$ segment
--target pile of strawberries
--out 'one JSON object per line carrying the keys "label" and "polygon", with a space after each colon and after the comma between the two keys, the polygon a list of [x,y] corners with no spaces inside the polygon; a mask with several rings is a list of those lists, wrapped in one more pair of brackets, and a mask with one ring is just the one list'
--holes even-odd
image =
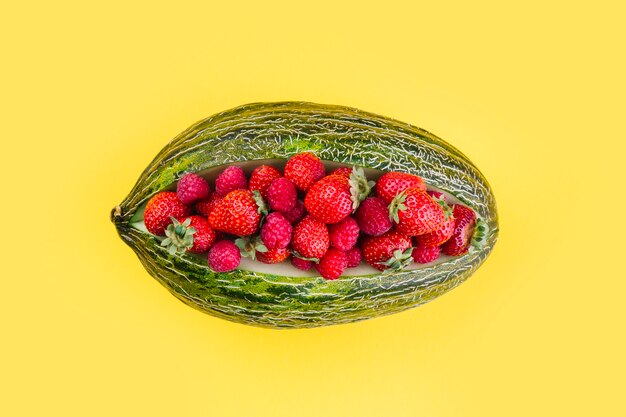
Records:
{"label": "pile of strawberries", "polygon": [[178,182],[176,192],[160,192],[149,201],[145,208],[144,221],[147,230],[162,239],[161,244],[172,253],[208,253],[208,266],[217,273],[231,271],[238,268],[242,255],[267,264],[283,262],[290,258],[294,267],[305,270],[315,267],[322,277],[330,280],[339,278],[346,269],[359,265],[362,259],[380,271],[403,269],[412,262],[423,263],[433,262],[443,253],[450,256],[458,256],[467,252],[476,228],[477,218],[473,210],[459,203],[449,207],[442,193],[427,190],[423,178],[411,174],[394,172],[384,173],[376,183],[367,180],[361,168],[340,167],[327,175],[322,161],[312,153],[306,152],[290,157],[282,173],[275,166],[259,165],[248,178],[239,166],[228,166],[215,180],[214,191],[205,179],[193,173],[185,174]]}

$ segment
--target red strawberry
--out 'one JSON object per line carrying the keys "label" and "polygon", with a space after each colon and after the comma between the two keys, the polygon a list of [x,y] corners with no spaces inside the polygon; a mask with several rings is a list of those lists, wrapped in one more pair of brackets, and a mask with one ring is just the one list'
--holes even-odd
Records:
{"label": "red strawberry", "polygon": [[316,220],[310,216],[306,216],[303,220],[298,223],[293,230],[292,247],[297,253],[299,257],[314,259],[318,259],[322,257],[328,249],[330,244],[328,230],[326,225]]}
{"label": "red strawberry", "polygon": [[359,228],[355,219],[351,217],[348,217],[340,222],[329,226],[329,235],[331,244],[339,250],[346,251],[352,248],[357,242],[359,235]]}
{"label": "red strawberry", "polygon": [[250,177],[249,183],[249,187],[248,187],[250,191],[258,190],[263,198],[267,198],[267,190],[271,183],[276,179],[281,177],[282,175],[279,170],[274,167],[266,165],[260,165],[254,169]]}
{"label": "red strawberry", "polygon": [[328,280],[334,280],[341,276],[347,267],[348,260],[345,252],[335,248],[330,248],[315,266],[322,277]]}
{"label": "red strawberry", "polygon": [[229,166],[215,179],[215,189],[216,193],[223,197],[233,190],[242,190],[247,188],[247,179],[241,167],[237,166]]}
{"label": "red strawberry", "polygon": [[306,191],[317,181],[323,177],[325,173],[325,169],[321,160],[315,155],[309,152],[303,152],[293,156],[288,160],[284,169],[284,173],[285,177],[294,183],[299,190]]}
{"label": "red strawberry", "polygon": [[443,224],[437,229],[431,232],[421,235],[417,236],[416,240],[420,245],[433,246],[438,246],[446,242],[453,235],[454,229],[455,220],[452,215],[448,215]]}
{"label": "red strawberry", "polygon": [[311,269],[314,265],[312,261],[303,259],[293,256],[291,260],[292,265],[301,270],[302,270],[306,271]]}
{"label": "red strawberry", "polygon": [[291,210],[295,207],[297,200],[297,190],[294,184],[287,178],[282,177],[273,181],[267,190],[267,199],[270,209],[282,212],[287,212]]}
{"label": "red strawberry", "polygon": [[288,220],[279,212],[273,212],[266,216],[265,222],[261,228],[260,236],[264,244],[268,249],[281,248],[285,248],[290,244],[292,233],[292,227]]}
{"label": "red strawberry", "polygon": [[210,213],[217,204],[222,198],[216,193],[211,193],[208,198],[197,201],[194,206],[197,213],[207,218],[209,217]]}
{"label": "red strawberry", "polygon": [[242,257],[247,257],[253,260],[257,260],[257,254],[263,252],[267,252],[268,248],[264,245],[259,236],[247,236],[238,238],[234,241],[235,245],[239,248],[240,253]]}
{"label": "red strawberry", "polygon": [[200,253],[207,252],[216,239],[216,233],[210,226],[207,219],[197,215],[182,218],[180,222],[173,218],[173,223],[168,226],[165,232],[167,237],[161,242],[161,246],[165,246],[171,254],[187,251],[193,253]]}
{"label": "red strawberry", "polygon": [[470,208],[460,204],[455,204],[453,207],[453,215],[455,220],[454,224],[454,228],[452,236],[441,248],[443,253],[450,256],[458,256],[467,252],[473,235],[477,220],[475,212]]}
{"label": "red strawberry", "polygon": [[392,228],[392,223],[389,217],[389,213],[388,206],[381,197],[367,197],[361,204],[357,210],[355,216],[359,227],[362,232],[369,235],[376,236],[382,235]]}
{"label": "red strawberry", "polygon": [[347,251],[346,250],[347,261],[348,259],[347,268],[352,268],[357,266],[360,264],[362,257],[361,251],[358,246],[354,246],[354,247]]}
{"label": "red strawberry", "polygon": [[440,252],[440,246],[418,245],[418,246],[413,249],[412,256],[413,260],[417,263],[423,264],[427,263],[432,262],[439,258]]}
{"label": "red strawberry", "polygon": [[348,167],[340,167],[331,172],[329,175],[339,175],[344,176],[349,179],[352,173],[352,168]]}
{"label": "red strawberry", "polygon": [[301,200],[297,200],[294,208],[286,212],[282,213],[284,216],[292,225],[297,223],[304,218],[307,213],[304,204]]}
{"label": "red strawberry", "polygon": [[195,201],[209,197],[210,189],[208,182],[202,177],[193,173],[187,173],[177,182],[177,195],[180,201],[184,204],[190,204]]}
{"label": "red strawberry", "polygon": [[362,249],[363,255],[367,263],[373,267],[382,271],[386,269],[401,270],[411,262],[411,251],[412,253],[411,241],[409,237],[396,231],[391,231],[379,236],[368,236],[363,240]]}
{"label": "red strawberry", "polygon": [[441,200],[445,203],[447,204],[447,199],[444,193],[439,191],[433,190],[428,190],[427,192],[433,199],[437,200]]}
{"label": "red strawberry", "polygon": [[257,252],[256,259],[260,262],[268,264],[272,264],[279,263],[284,261],[288,258],[290,254],[288,248],[273,248],[275,249],[270,249],[265,252]]}
{"label": "red strawberry", "polygon": [[351,213],[358,208],[359,204],[367,197],[374,183],[367,180],[362,168],[354,168],[349,179],[341,175],[330,175],[321,179],[310,188],[305,197],[304,204],[309,213],[322,222],[329,224],[334,224],[344,219]]}
{"label": "red strawberry", "polygon": [[390,172],[382,175],[378,180],[375,187],[378,196],[379,196],[388,204],[400,193],[410,188],[416,188],[426,192],[426,186],[422,178],[418,176],[406,173],[396,172]]}
{"label": "red strawberry", "polygon": [[188,251],[192,253],[202,253],[207,252],[214,243],[216,241],[217,235],[216,231],[211,228],[207,219],[200,216],[195,215],[187,218],[191,219],[191,225],[196,231],[193,236],[193,247]]}
{"label": "red strawberry", "polygon": [[304,202],[305,207],[310,214],[320,221],[327,224],[337,223],[351,214],[353,210],[353,203],[351,196],[349,181],[346,177],[335,175],[330,175],[318,181],[310,188],[305,197]]}
{"label": "red strawberry", "polygon": [[434,246],[438,246],[444,243],[452,236],[454,229],[454,217],[452,213],[452,209],[446,204],[444,195],[439,192],[433,192],[437,194],[432,194],[428,194],[441,206],[444,211],[445,217],[444,223],[438,228],[431,232],[417,236],[416,241],[419,245]]}
{"label": "red strawberry", "polygon": [[416,236],[431,232],[441,227],[445,220],[445,214],[443,208],[436,202],[425,192],[419,189],[409,188],[396,196],[391,203],[389,207],[389,215],[397,225],[396,229],[400,232],[410,236]]}
{"label": "red strawberry", "polygon": [[191,226],[191,218],[186,218],[182,223],[172,217],[172,223],[168,225],[165,231],[166,238],[161,241],[161,246],[167,247],[169,254],[183,253],[190,249],[194,246],[194,235],[196,232],[195,228]]}
{"label": "red strawberry", "polygon": [[234,190],[221,199],[210,213],[209,220],[211,227],[222,232],[240,236],[246,236],[255,233],[258,229],[262,214],[267,212],[262,199],[259,193],[254,194],[248,190]]}
{"label": "red strawberry", "polygon": [[216,272],[228,272],[236,269],[239,265],[241,259],[241,255],[238,248],[232,241],[227,240],[223,240],[214,244],[209,251],[208,256],[208,264],[211,269]]}
{"label": "red strawberry", "polygon": [[350,174],[348,178],[349,180],[352,202],[353,200],[353,209],[355,210],[359,207],[360,203],[366,199],[372,190],[375,185],[375,181],[368,181],[368,180],[364,172],[363,168],[354,166],[356,167],[351,168]]}
{"label": "red strawberry", "polygon": [[240,238],[235,241],[236,246],[238,247],[242,256],[251,258],[253,260],[257,260],[263,263],[272,264],[281,262],[288,258],[290,254],[288,249],[285,247],[279,247],[268,249],[263,243],[259,235],[252,237],[246,237]]}
{"label": "red strawberry", "polygon": [[147,204],[144,211],[144,223],[148,231],[155,235],[164,236],[166,227],[172,222],[172,218],[178,219],[187,216],[191,213],[191,208],[183,204],[178,198],[176,192],[160,192],[151,198]]}

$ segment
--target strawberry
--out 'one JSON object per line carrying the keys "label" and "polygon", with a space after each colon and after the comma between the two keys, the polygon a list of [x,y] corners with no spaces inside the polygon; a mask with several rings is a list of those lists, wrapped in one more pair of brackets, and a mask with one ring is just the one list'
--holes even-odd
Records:
{"label": "strawberry", "polygon": [[183,253],[190,249],[194,246],[194,234],[196,233],[196,229],[191,226],[191,218],[186,218],[182,223],[172,217],[172,223],[168,225],[165,231],[166,238],[161,241],[161,246],[167,247],[169,254]]}
{"label": "strawberry", "polygon": [[419,245],[413,249],[412,256],[413,260],[417,263],[423,264],[435,261],[439,257],[440,253],[440,247],[435,245],[421,245],[417,244]]}
{"label": "strawberry", "polygon": [[355,210],[359,207],[360,203],[366,199],[372,190],[375,185],[375,181],[368,181],[368,180],[364,172],[363,168],[354,166],[356,167],[351,168],[349,179],[351,195],[351,198],[353,202],[353,209]]}
{"label": "strawberry", "polygon": [[217,194],[223,197],[227,195],[230,191],[241,189],[239,190],[247,189],[247,180],[244,172],[240,166],[229,166],[215,179],[215,190]]}
{"label": "strawberry", "polygon": [[305,207],[310,214],[320,221],[327,224],[337,223],[351,214],[353,210],[353,203],[351,197],[349,181],[346,177],[337,175],[330,175],[319,180],[310,188],[305,197],[304,202]]}
{"label": "strawberry", "polygon": [[369,235],[376,236],[382,235],[392,228],[392,223],[389,217],[389,213],[388,206],[381,197],[367,197],[361,204],[357,210],[355,216],[359,227],[362,232]]}
{"label": "strawberry", "polygon": [[279,212],[273,212],[266,216],[265,221],[261,228],[260,236],[264,244],[268,249],[281,248],[285,248],[290,244],[292,233],[292,227],[288,220]]}
{"label": "strawberry", "polygon": [[340,222],[329,226],[329,234],[331,245],[343,251],[346,251],[352,248],[357,242],[359,235],[359,228],[355,219],[351,217],[348,217]]}
{"label": "strawberry", "polygon": [[397,271],[402,269],[408,265],[412,261],[411,254],[412,250],[411,243],[411,239],[407,236],[396,231],[390,231],[380,236],[368,236],[363,241],[362,248],[363,256],[368,264],[377,269],[382,271],[388,269]]}
{"label": "strawberry", "polygon": [[279,247],[268,249],[263,243],[259,235],[252,237],[246,237],[240,238],[235,241],[236,246],[238,247],[242,256],[251,258],[253,260],[257,260],[263,263],[270,264],[279,263],[288,258],[290,254],[288,249],[285,247]]}
{"label": "strawberry", "polygon": [[167,237],[161,242],[161,246],[167,247],[170,255],[178,252],[182,253],[186,251],[193,253],[200,253],[207,252],[216,239],[216,233],[210,226],[207,220],[203,217],[196,215],[182,218],[180,222],[176,219],[172,219],[172,224],[168,225],[165,233]]}
{"label": "strawberry", "polygon": [[211,212],[208,219],[211,227],[219,231],[239,236],[245,236],[253,234],[258,230],[260,221],[263,214],[267,213],[264,203],[258,191],[252,192],[248,190],[233,190],[220,200]]}
{"label": "strawberry", "polygon": [[190,226],[195,229],[195,233],[193,236],[193,247],[187,250],[192,253],[202,253],[207,252],[217,239],[217,232],[211,228],[207,218],[195,215],[182,219],[185,221],[190,218],[191,220]]}
{"label": "strawberry", "polygon": [[347,267],[348,260],[345,252],[335,248],[330,248],[315,266],[322,277],[328,280],[334,280],[341,276]]}
{"label": "strawberry", "polygon": [[452,215],[448,215],[445,220],[443,224],[437,229],[431,232],[421,235],[417,236],[417,242],[422,245],[433,246],[438,246],[444,243],[453,236],[455,220]]}
{"label": "strawberry", "polygon": [[429,191],[429,195],[441,206],[444,211],[445,219],[442,225],[438,228],[431,232],[417,236],[416,241],[419,245],[434,246],[439,246],[448,240],[452,235],[454,231],[454,217],[451,208],[446,204],[445,199],[442,193],[435,192],[434,196]]}
{"label": "strawberry", "polygon": [[288,160],[284,169],[284,173],[285,177],[294,183],[299,190],[306,191],[317,181],[323,177],[325,173],[325,169],[321,160],[315,155],[309,152],[303,152],[293,156]]}
{"label": "strawberry", "polygon": [[267,190],[267,199],[270,209],[282,212],[287,212],[291,210],[295,207],[297,200],[297,190],[294,184],[287,178],[282,177],[273,181]]}
{"label": "strawberry", "polygon": [[347,262],[347,268],[352,268],[357,266],[360,264],[362,257],[361,251],[358,246],[355,246],[347,251],[346,250]]}
{"label": "strawberry", "polygon": [[416,188],[426,192],[426,186],[422,178],[412,174],[397,172],[390,172],[382,175],[378,180],[375,187],[378,196],[380,197],[388,204],[400,193],[410,188]]}
{"label": "strawberry", "polygon": [[180,201],[176,192],[161,192],[152,197],[147,204],[144,211],[144,223],[148,231],[153,234],[159,236],[165,235],[165,229],[172,222],[172,218],[178,219],[187,216],[191,213],[191,208]]}
{"label": "strawberry", "polygon": [[253,260],[256,260],[259,253],[267,252],[268,248],[264,245],[259,236],[247,236],[236,239],[234,243],[238,248],[242,257],[247,257]]}
{"label": "strawberry", "polygon": [[311,269],[314,265],[312,261],[299,258],[295,256],[294,255],[291,259],[291,261],[292,265],[301,270],[302,270],[306,271]]}
{"label": "strawberry", "polygon": [[193,173],[187,173],[177,182],[177,195],[180,201],[184,204],[190,204],[198,200],[209,197],[210,189],[208,182],[202,177]]}
{"label": "strawberry", "polygon": [[208,198],[203,199],[198,201],[193,205],[197,213],[207,218],[209,217],[210,213],[217,204],[222,198],[216,193],[211,193]]}
{"label": "strawberry", "polygon": [[476,213],[468,207],[460,204],[453,205],[453,215],[455,219],[454,230],[451,238],[445,243],[441,247],[443,253],[449,256],[458,256],[464,254],[470,249],[470,245],[476,248],[480,248],[485,242],[488,230],[486,224],[481,219],[477,219]]}
{"label": "strawberry", "polygon": [[269,250],[265,252],[257,252],[257,260],[262,263],[271,264],[279,263],[285,261],[289,257],[290,253],[287,248],[274,248]]}
{"label": "strawberry", "polygon": [[330,244],[328,230],[326,225],[316,220],[309,215],[298,223],[293,230],[292,244],[292,248],[297,252],[297,256],[303,258],[309,258],[306,260],[319,259],[324,255],[328,249]]}
{"label": "strawberry", "polygon": [[240,265],[241,255],[238,248],[232,241],[227,240],[223,240],[214,244],[209,251],[207,260],[210,268],[215,272],[228,272],[234,270]]}
{"label": "strawberry", "polygon": [[305,197],[304,204],[309,213],[322,222],[329,224],[333,224],[342,220],[352,213],[366,197],[374,183],[368,182],[361,168],[353,168],[350,179],[340,175],[330,175],[321,179],[310,188]]}
{"label": "strawberry", "polygon": [[352,173],[352,168],[348,167],[340,167],[331,172],[329,175],[339,175],[344,176],[349,179]]}
{"label": "strawberry", "polygon": [[282,175],[280,171],[274,167],[266,165],[260,165],[254,169],[250,177],[248,190],[253,191],[257,190],[263,198],[267,199],[267,190],[271,183],[276,179],[281,177]]}
{"label": "strawberry", "polygon": [[292,225],[297,223],[304,218],[307,213],[304,204],[301,200],[297,200],[294,208],[286,212],[281,213]]}
{"label": "strawberry", "polygon": [[429,195],[434,199],[437,200],[441,200],[445,203],[447,204],[447,199],[444,193],[439,191],[433,190],[428,190],[427,193]]}
{"label": "strawberry", "polygon": [[402,233],[411,236],[416,236],[431,232],[441,227],[445,220],[445,213],[442,207],[436,202],[425,192],[419,189],[413,188],[409,188],[396,196],[391,203],[389,207],[389,216],[397,224],[396,229]]}

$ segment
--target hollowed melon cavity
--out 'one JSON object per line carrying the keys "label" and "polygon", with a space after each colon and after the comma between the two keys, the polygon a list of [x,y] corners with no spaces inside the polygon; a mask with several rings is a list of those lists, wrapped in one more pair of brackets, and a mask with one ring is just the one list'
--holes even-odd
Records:
{"label": "hollowed melon cavity", "polygon": [[[309,271],[302,271],[291,265],[290,260],[277,264],[266,264],[243,257],[238,269],[283,276],[302,277],[314,277],[319,276],[314,267]],[[267,159],[232,163],[213,167],[196,173],[206,179],[211,185],[211,189],[214,190],[214,183],[216,178],[226,167],[234,165],[241,167],[249,178],[253,170],[260,165],[271,165],[282,171],[287,160],[277,159]],[[363,276],[382,273],[363,261],[358,267],[345,269],[343,276]],[[137,209],[130,222],[132,227],[144,233],[149,234],[143,222],[143,216],[146,202]],[[410,270],[423,268],[446,262],[453,258],[442,254],[435,262],[424,264],[411,263],[406,269]],[[376,181],[384,172],[379,170],[363,168],[368,179]],[[459,203],[458,199],[451,194],[427,184],[428,190],[436,190],[444,193],[450,205]],[[327,174],[338,167],[350,166],[332,161],[323,161]],[[206,256],[187,253],[182,256],[191,256],[205,260]],[[176,191],[176,183],[167,187],[162,191]]]}

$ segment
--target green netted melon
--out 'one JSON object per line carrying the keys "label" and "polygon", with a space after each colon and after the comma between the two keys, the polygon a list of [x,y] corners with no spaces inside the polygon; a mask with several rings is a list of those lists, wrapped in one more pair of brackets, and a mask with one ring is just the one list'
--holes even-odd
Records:
{"label": "green netted melon", "polygon": [[[133,249],[148,272],[173,294],[185,303],[208,314],[241,323],[274,328],[301,328],[352,322],[402,311],[430,301],[462,283],[483,263],[495,245],[498,234],[498,221],[494,196],[485,178],[466,156],[443,140],[424,130],[392,119],[345,107],[296,102],[250,104],[220,113],[194,124],[164,147],[144,171],[125,200],[113,209],[111,217],[123,241]],[[174,188],[177,181],[187,172],[199,172],[209,179],[214,178],[226,165],[239,164],[249,173],[256,166],[264,163],[282,166],[290,156],[305,151],[315,152],[330,169],[338,165],[361,166],[373,180],[384,171],[402,171],[422,176],[429,186],[443,191],[452,199],[471,207],[488,226],[488,235],[482,249],[454,258],[443,256],[434,263],[392,273],[382,273],[366,266],[347,270],[348,275],[333,281],[325,280],[313,272],[302,272],[288,265],[264,265],[245,263],[237,270],[227,273],[215,273],[209,269],[205,257],[191,254],[171,254],[143,227],[142,214],[146,202],[159,191]]]}

